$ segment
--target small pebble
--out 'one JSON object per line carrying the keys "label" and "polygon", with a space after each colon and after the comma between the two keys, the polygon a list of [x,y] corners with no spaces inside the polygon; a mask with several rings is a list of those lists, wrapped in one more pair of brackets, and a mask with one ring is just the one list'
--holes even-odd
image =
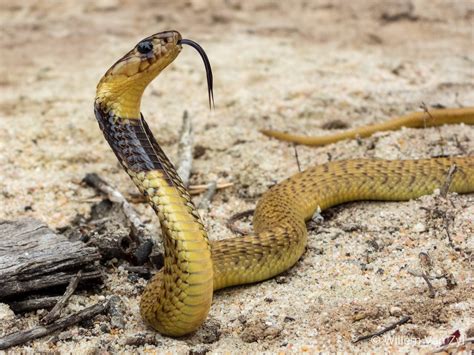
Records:
{"label": "small pebble", "polygon": [[401,308],[396,306],[391,306],[393,307],[390,307],[389,311],[390,315],[395,316],[401,316],[402,314],[402,310]]}
{"label": "small pebble", "polygon": [[412,229],[414,232],[421,233],[426,231],[426,226],[422,223],[418,223],[414,225]]}
{"label": "small pebble", "polygon": [[15,318],[15,314],[14,313],[7,304],[1,303],[0,304],[0,320],[4,321],[8,320],[12,320]]}
{"label": "small pebble", "polygon": [[284,284],[288,283],[288,281],[286,277],[284,276],[278,276],[275,278],[275,282],[278,284]]}
{"label": "small pebble", "polygon": [[73,336],[73,334],[69,331],[65,331],[63,332],[58,335],[58,339],[61,341],[67,340],[72,338]]}
{"label": "small pebble", "polygon": [[113,328],[120,329],[124,329],[126,324],[124,317],[124,305],[122,300],[117,296],[112,296],[109,301],[109,311],[110,319],[111,317],[110,323]]}
{"label": "small pebble", "polygon": [[209,348],[206,347],[202,345],[197,345],[197,346],[189,350],[188,354],[191,355],[204,355],[208,353],[210,351]]}

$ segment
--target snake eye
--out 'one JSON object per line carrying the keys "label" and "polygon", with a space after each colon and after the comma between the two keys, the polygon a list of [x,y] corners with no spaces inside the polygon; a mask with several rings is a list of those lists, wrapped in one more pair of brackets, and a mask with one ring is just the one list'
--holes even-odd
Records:
{"label": "snake eye", "polygon": [[153,49],[153,45],[151,41],[147,40],[146,40],[138,43],[137,48],[138,52],[142,54],[146,54],[150,53]]}

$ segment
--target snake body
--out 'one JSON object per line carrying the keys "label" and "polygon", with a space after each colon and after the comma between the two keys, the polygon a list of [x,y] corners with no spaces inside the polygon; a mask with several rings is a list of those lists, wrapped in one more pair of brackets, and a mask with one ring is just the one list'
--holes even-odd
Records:
{"label": "snake body", "polygon": [[[398,161],[364,160],[337,161],[314,167],[295,175],[276,185],[263,195],[256,208],[253,222],[255,234],[242,237],[210,242],[206,231],[189,195],[175,169],[154,138],[146,122],[140,114],[140,102],[144,89],[161,71],[177,57],[185,40],[174,30],[147,37],[110,68],[98,84],[95,102],[95,114],[106,139],[125,170],[158,215],[162,227],[165,261],[163,269],[150,280],[142,296],[140,308],[143,319],[162,334],[173,336],[185,335],[197,329],[207,317],[211,304],[213,291],[224,287],[266,280],[286,270],[296,263],[305,250],[307,235],[305,223],[318,208],[323,209],[345,202],[359,200],[406,200],[430,193],[443,185],[449,168],[455,163],[457,169],[449,190],[463,193],[474,192],[474,157],[446,158]],[[455,123],[467,117],[472,121],[474,109],[469,109],[458,114]],[[439,110],[439,115],[446,124],[450,115],[443,115],[443,110]]]}

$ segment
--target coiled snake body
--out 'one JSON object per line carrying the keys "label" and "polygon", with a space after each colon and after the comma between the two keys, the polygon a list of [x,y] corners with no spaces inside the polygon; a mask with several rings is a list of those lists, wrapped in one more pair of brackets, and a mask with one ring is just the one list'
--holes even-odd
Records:
{"label": "coiled snake body", "polygon": [[[442,186],[451,164],[458,167],[449,190],[463,193],[474,192],[474,157],[445,158],[403,161],[361,160],[339,161],[317,166],[295,175],[270,189],[257,204],[253,221],[254,235],[209,242],[206,231],[186,189],[176,171],[154,138],[140,112],[140,101],[145,88],[180,52],[183,44],[190,44],[199,50],[206,65],[209,89],[212,95],[212,76],[207,58],[200,47],[194,42],[182,39],[178,32],[170,31],[153,35],[143,40],[109,69],[98,84],[95,102],[95,114],[103,133],[123,167],[141,192],[145,195],[161,221],[165,254],[165,266],[148,284],[141,300],[141,314],[146,322],[164,335],[179,336],[195,331],[207,317],[214,290],[234,285],[256,282],[270,278],[286,270],[296,263],[304,251],[307,239],[306,222],[318,208],[322,210],[341,203],[357,200],[406,200],[430,193]],[[432,125],[456,122],[474,123],[474,109],[434,110]],[[393,129],[409,124],[401,122],[389,128]]]}

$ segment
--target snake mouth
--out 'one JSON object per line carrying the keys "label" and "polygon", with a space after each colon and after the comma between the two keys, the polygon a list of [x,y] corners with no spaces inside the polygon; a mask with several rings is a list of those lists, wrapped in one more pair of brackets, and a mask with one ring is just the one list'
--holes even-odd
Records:
{"label": "snake mouth", "polygon": [[178,45],[184,45],[182,44],[188,45],[192,47],[197,50],[201,57],[203,61],[205,67],[207,80],[208,91],[209,105],[210,109],[216,106],[214,105],[213,86],[213,77],[211,65],[207,55],[202,47],[197,43],[191,40],[187,39],[179,39],[177,42]]}

